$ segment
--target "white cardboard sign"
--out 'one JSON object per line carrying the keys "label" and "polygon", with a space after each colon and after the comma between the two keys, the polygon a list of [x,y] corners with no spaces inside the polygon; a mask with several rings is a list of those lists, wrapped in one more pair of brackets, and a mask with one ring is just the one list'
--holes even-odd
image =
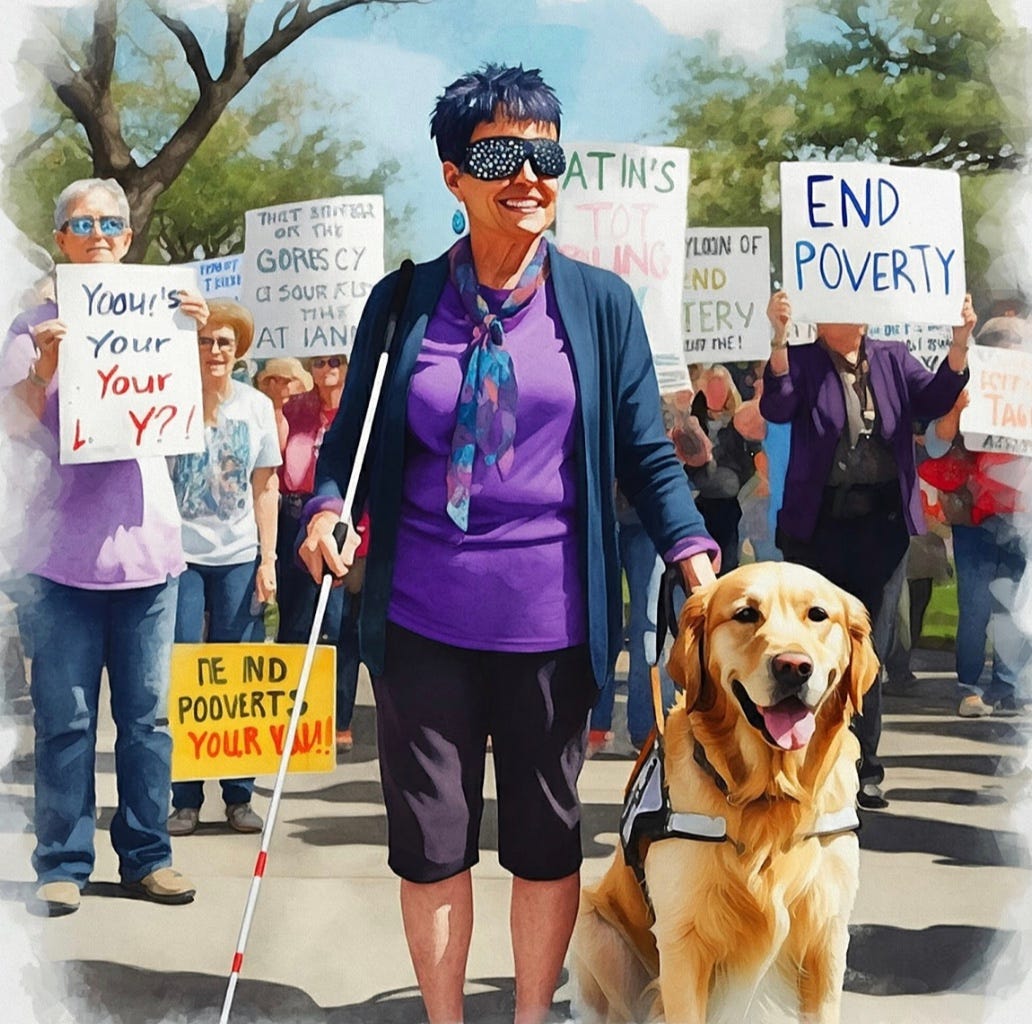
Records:
{"label": "white cardboard sign", "polygon": [[780,164],[784,287],[792,299],[794,317],[815,322],[958,324],[966,288],[959,175],[952,171],[897,167],[879,163],[843,162],[801,162]]}
{"label": "white cardboard sign", "polygon": [[769,356],[770,326],[765,313],[770,291],[770,263],[768,231],[766,227],[750,228],[688,228],[685,239],[684,317],[684,340],[685,356],[688,363],[765,360]]}
{"label": "white cardboard sign", "polygon": [[179,312],[178,290],[198,290],[193,270],[185,267],[106,264],[64,264],[57,266],[57,303],[68,332],[62,342],[59,367],[60,460],[65,464],[91,463],[201,451],[203,447],[203,423],[196,321]]}
{"label": "white cardboard sign", "polygon": [[968,449],[998,451],[1015,454],[1032,454],[1032,353],[973,345],[969,348],[968,361],[971,375],[968,387],[970,403],[962,413],[960,426]]}
{"label": "white cardboard sign", "polygon": [[189,263],[183,265],[194,269],[200,282],[202,295],[206,298],[222,298],[240,301],[243,257],[239,255],[222,256]]}
{"label": "white cardboard sign", "polygon": [[556,233],[557,246],[566,255],[616,272],[630,284],[643,314],[661,391],[673,391],[690,385],[682,347],[682,293],[684,277],[684,235],[686,226],[689,158],[688,149],[620,143],[563,143],[568,162],[559,203]]}
{"label": "white cardboard sign", "polygon": [[872,339],[897,341],[905,343],[911,353],[929,370],[934,372],[945,357],[952,342],[952,327],[948,325],[929,325],[902,323],[869,325],[868,334]]}
{"label": "white cardboard sign", "polygon": [[278,205],[245,212],[246,242],[243,264],[241,301],[255,316],[256,331],[252,355],[259,360],[279,356],[349,355],[360,316],[373,285],[383,276],[384,205],[381,195],[344,196]]}

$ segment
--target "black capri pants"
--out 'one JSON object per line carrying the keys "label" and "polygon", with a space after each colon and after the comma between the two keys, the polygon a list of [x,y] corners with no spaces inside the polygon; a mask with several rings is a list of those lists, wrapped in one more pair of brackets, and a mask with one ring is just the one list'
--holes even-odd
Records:
{"label": "black capri pants", "polygon": [[599,696],[586,645],[545,652],[495,652],[464,649],[431,640],[388,622],[384,673],[374,679],[380,771],[388,822],[389,868],[402,878],[419,884],[444,880],[473,866],[478,860],[487,737],[491,737],[497,789],[500,864],[516,876],[528,880],[554,880],[573,874],[581,865],[580,808],[576,785],[584,761],[589,711]]}

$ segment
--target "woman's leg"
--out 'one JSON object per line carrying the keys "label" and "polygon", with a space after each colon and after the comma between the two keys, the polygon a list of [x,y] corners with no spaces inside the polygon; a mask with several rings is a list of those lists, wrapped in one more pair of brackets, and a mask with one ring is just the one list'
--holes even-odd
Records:
{"label": "woman's leg", "polygon": [[570,941],[579,906],[580,876],[579,871],[560,879],[547,881],[534,881],[513,877],[510,910],[510,925],[515,967],[515,1024],[540,1024],[549,1013],[560,973]]}
{"label": "woman's leg", "polygon": [[[254,590],[257,567],[256,561],[231,565],[206,567],[206,600],[209,617],[208,641],[212,643],[261,643],[264,639],[264,625],[263,616],[254,603]],[[220,779],[223,800],[227,807],[249,803],[253,792],[255,778]],[[248,831],[261,827],[260,821],[253,821]]]}
{"label": "woman's leg", "polygon": [[31,679],[35,732],[35,826],[36,844],[32,860],[39,882],[73,881],[81,888],[90,876],[94,863],[95,799],[95,754],[98,699],[105,641],[105,605],[110,593],[68,587],[40,578],[38,597],[31,614],[31,628],[34,644]]}
{"label": "woman's leg", "polygon": [[[447,879],[431,883],[416,883],[402,879],[400,894],[403,922],[408,947],[427,1015],[428,1024],[457,1024],[463,1020],[463,991],[473,923],[473,897],[470,871],[466,870]],[[547,907],[544,912],[546,919],[549,912]]]}
{"label": "woman's leg", "polygon": [[[201,643],[204,638],[205,584],[204,567],[189,565],[179,578],[174,631],[175,643]],[[202,779],[171,783],[173,814],[169,824],[175,832],[177,826],[172,821],[175,817],[175,812],[183,809],[200,810],[204,799],[204,785]]]}
{"label": "woman's leg", "polygon": [[963,695],[981,695],[983,691],[980,681],[985,662],[987,632],[990,620],[992,605],[989,588],[996,571],[996,558],[995,545],[982,526],[953,526],[952,531],[957,583],[958,617],[956,640],[956,670],[959,687]]}

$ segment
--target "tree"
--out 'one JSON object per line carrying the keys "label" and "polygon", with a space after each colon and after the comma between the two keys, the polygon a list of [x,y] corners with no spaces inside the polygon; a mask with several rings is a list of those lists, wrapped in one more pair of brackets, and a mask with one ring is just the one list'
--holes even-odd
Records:
{"label": "tree", "polygon": [[659,89],[674,100],[670,123],[676,143],[692,150],[692,184],[689,195],[689,222],[702,225],[767,224],[776,268],[780,261],[778,162],[805,159],[865,159],[957,170],[962,175],[969,285],[983,293],[990,254],[976,236],[977,221],[987,204],[985,189],[998,193],[997,179],[1029,166],[1029,127],[1023,97],[1007,94],[993,68],[1027,68],[1032,60],[1028,31],[1003,24],[987,0],[818,0],[814,5],[793,7],[785,60],[756,70],[737,58],[714,59],[715,39],[682,55]]}
{"label": "tree", "polygon": [[226,0],[226,15],[221,47],[222,69],[214,73],[196,32],[183,19],[172,14],[163,0],[143,0],[144,4],[171,34],[181,52],[192,87],[192,99],[156,146],[152,137],[134,138],[120,104],[116,60],[119,38],[119,0],[96,0],[89,37],[81,47],[64,38],[57,22],[51,23],[61,51],[57,60],[47,52],[28,53],[31,60],[43,67],[54,93],[83,130],[94,175],[118,179],[129,198],[135,234],[128,258],[139,261],[148,249],[152,222],[161,197],[171,188],[230,105],[257,73],[303,34],[332,15],[356,7],[417,2],[409,0],[285,0],[270,27],[249,50],[246,44],[254,0]]}

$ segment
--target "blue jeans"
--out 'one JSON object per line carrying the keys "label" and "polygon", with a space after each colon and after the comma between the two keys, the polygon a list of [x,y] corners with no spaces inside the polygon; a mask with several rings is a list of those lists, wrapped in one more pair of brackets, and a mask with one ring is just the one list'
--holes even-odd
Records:
{"label": "blue jeans", "polygon": [[[341,731],[350,729],[356,698],[359,669],[358,640],[358,609],[361,596],[350,594],[343,586],[331,590],[320,631],[319,642],[336,645],[336,682],[335,729]],[[281,643],[307,644],[317,604],[319,588],[307,572],[300,569],[294,562],[293,540],[297,535],[297,521],[281,510],[280,519],[280,537],[286,535],[289,542],[284,542],[278,549],[279,588],[277,598],[280,611],[280,624],[277,640]]]}
{"label": "blue jeans", "polygon": [[167,725],[167,699],[178,580],[148,587],[119,590],[85,590],[38,578],[35,600],[29,616],[34,646],[31,684],[35,729],[35,847],[33,865],[40,882],[71,881],[83,887],[94,867],[95,797],[95,753],[101,672],[107,667],[112,715],[116,727],[115,758],[118,804],[110,829],[111,842],[118,856],[120,879],[130,883],[171,864],[171,847],[165,823],[170,775],[171,741]]}
{"label": "blue jeans", "polygon": [[[656,661],[656,613],[659,591],[664,565],[645,529],[638,523],[618,525],[618,545],[622,568],[627,578],[630,602],[627,718],[629,735],[632,745],[640,747],[655,724],[650,674],[651,667]],[[591,730],[607,730],[611,729],[615,692],[615,676],[612,668],[591,715],[590,726]],[[673,685],[665,673],[661,673],[664,706],[668,707],[673,701]]]}
{"label": "blue jeans", "polygon": [[[953,526],[952,531],[958,598],[958,620],[956,640],[956,670],[961,692],[979,694],[989,703],[1014,696],[1020,675],[1032,657],[1032,646],[1015,625],[1009,609],[1025,568],[1026,560],[1018,537],[1004,535],[1009,525],[998,517],[992,517],[979,526]],[[991,623],[993,636],[992,672],[988,688],[980,684],[985,660],[987,631]]]}
{"label": "blue jeans", "polygon": [[[261,611],[252,611],[257,562],[247,562],[230,565],[210,566],[190,563],[180,578],[175,624],[175,642],[180,643],[201,643],[204,639],[204,612],[208,612],[207,643],[258,643],[264,641],[264,623]],[[175,810],[185,807],[199,809],[203,803],[203,780],[172,783],[172,803]],[[255,778],[220,780],[223,800],[227,805],[250,802]]]}

